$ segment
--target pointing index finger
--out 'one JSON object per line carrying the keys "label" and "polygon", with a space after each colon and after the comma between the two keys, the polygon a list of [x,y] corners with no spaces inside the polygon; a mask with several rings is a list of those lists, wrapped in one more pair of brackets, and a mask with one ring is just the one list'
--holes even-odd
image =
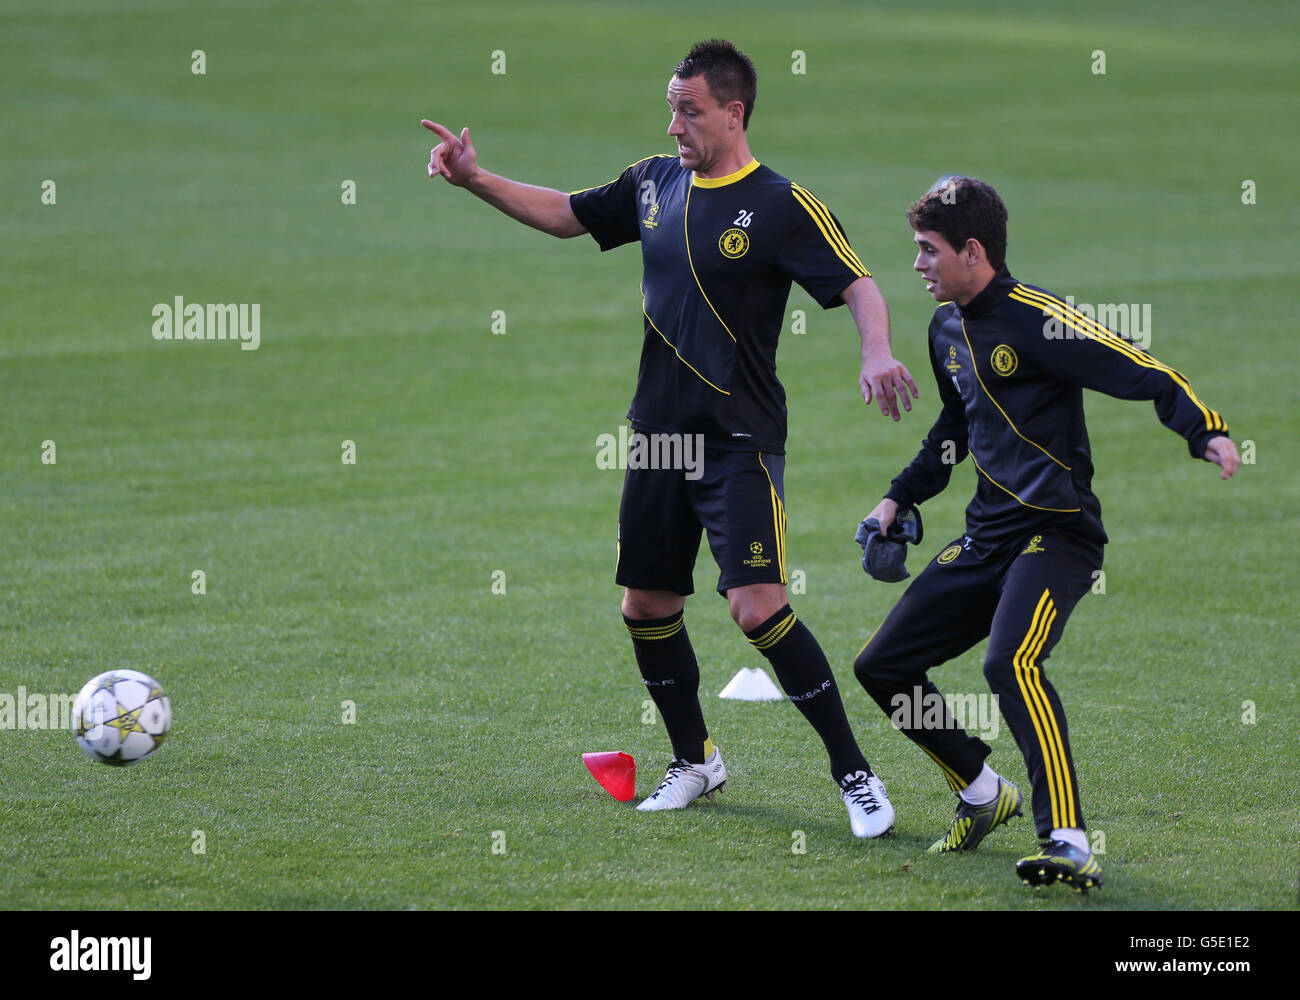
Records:
{"label": "pointing index finger", "polygon": [[439,136],[443,141],[454,141],[455,137],[446,128],[435,122],[426,119],[422,119],[422,125]]}

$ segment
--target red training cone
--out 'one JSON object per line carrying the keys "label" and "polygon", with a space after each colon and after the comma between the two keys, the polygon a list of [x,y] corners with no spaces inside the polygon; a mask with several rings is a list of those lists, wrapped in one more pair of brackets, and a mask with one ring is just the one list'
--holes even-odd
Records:
{"label": "red training cone", "polygon": [[599,784],[617,800],[624,802],[631,800],[635,794],[635,762],[632,756],[625,752],[592,752],[582,754],[583,762]]}

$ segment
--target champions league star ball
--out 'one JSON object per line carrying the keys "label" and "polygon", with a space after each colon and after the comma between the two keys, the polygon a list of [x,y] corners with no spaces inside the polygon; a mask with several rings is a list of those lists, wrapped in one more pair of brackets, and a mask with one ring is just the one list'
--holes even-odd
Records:
{"label": "champions league star ball", "polygon": [[72,710],[71,728],[80,747],[95,760],[112,766],[128,766],[146,758],[160,747],[170,730],[171,716],[169,699],[157,681],[145,674],[135,670],[116,670],[100,674],[86,683],[75,699]]}

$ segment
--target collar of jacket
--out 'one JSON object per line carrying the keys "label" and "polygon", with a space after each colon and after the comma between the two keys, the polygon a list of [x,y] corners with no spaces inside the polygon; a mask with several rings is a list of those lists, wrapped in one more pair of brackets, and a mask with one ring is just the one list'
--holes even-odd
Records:
{"label": "collar of jacket", "polygon": [[958,307],[962,316],[968,319],[978,319],[994,309],[1018,283],[1010,274],[1005,262],[999,269],[992,280],[966,305]]}

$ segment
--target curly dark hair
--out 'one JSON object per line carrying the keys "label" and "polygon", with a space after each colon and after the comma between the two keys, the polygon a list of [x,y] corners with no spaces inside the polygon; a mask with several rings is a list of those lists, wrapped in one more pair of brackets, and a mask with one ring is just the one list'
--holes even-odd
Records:
{"label": "curly dark hair", "polygon": [[990,265],[997,270],[1004,264],[1006,255],[1008,213],[1004,203],[992,186],[980,180],[964,176],[951,176],[942,179],[907,210],[907,221],[914,231],[934,231],[940,233],[954,250],[960,251],[970,238],[976,239],[984,248]]}
{"label": "curly dark hair", "polygon": [[741,101],[744,107],[743,128],[747,129],[756,98],[757,75],[753,61],[728,40],[711,39],[696,44],[674,70],[675,76],[682,80],[703,74],[713,97],[722,107],[733,101]]}

